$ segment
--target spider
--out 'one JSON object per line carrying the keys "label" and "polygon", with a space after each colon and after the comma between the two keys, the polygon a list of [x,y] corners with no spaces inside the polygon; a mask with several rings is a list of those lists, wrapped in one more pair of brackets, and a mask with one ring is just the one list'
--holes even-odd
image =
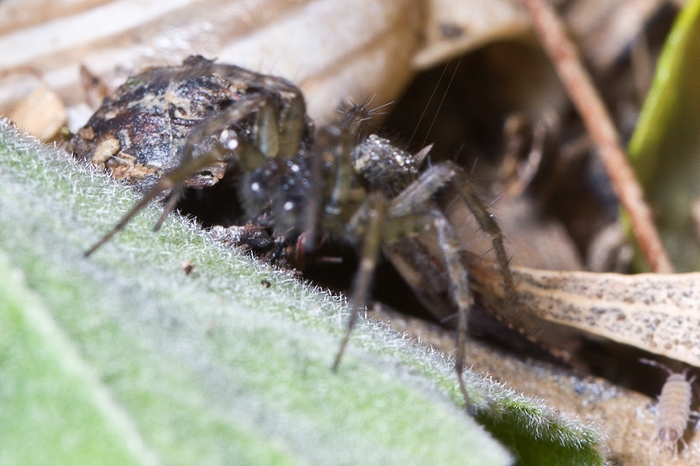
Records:
{"label": "spider", "polygon": [[[371,113],[367,105],[348,106],[339,121],[316,130],[305,112],[305,102],[301,90],[289,81],[192,56],[179,67],[156,68],[129,79],[71,140],[71,146],[76,156],[109,166],[115,174],[132,182],[145,194],[111,231],[85,253],[87,257],[128,224],[131,218],[150,202],[167,195],[168,201],[156,230],[186,189],[226,184],[234,191],[241,208],[237,221],[269,230],[276,244],[294,245],[296,256],[306,256],[328,237],[354,246],[360,259],[350,294],[351,313],[332,370],[337,370],[359,313],[368,301],[375,268],[382,253],[389,258],[422,301],[439,315],[446,297],[457,310],[457,349],[455,370],[468,411],[475,412],[463,379],[467,317],[473,298],[455,230],[447,219],[440,199],[453,195],[463,198],[482,229],[491,237],[506,289],[513,295],[513,282],[503,238],[497,223],[472,188],[463,169],[448,160],[428,166],[425,162],[430,146],[413,155],[374,134],[368,134],[367,123]],[[517,325],[519,318],[513,297],[503,318]]]}

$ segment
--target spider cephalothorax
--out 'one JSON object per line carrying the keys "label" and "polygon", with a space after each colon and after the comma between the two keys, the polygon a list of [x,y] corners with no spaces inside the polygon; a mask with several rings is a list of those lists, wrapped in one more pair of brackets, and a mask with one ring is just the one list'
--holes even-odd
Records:
{"label": "spider cephalothorax", "polygon": [[[483,230],[491,236],[507,290],[513,289],[501,232],[491,215],[475,195],[463,170],[449,161],[426,167],[424,161],[429,147],[414,155],[399,149],[378,135],[366,134],[367,106],[355,105],[345,110],[340,121],[314,131],[312,121],[306,116],[303,95],[297,87],[286,80],[227,65],[216,64],[201,57],[190,57],[179,67],[153,69],[132,78],[114,94],[71,141],[77,156],[101,163],[133,181],[145,193],[141,201],[88,254],[92,252],[128,223],[130,218],[152,200],[169,193],[170,200],[164,214],[173,209],[184,188],[229,184],[237,208],[230,221],[268,229],[274,240],[310,251],[327,235],[355,246],[360,259],[351,294],[352,312],[347,332],[333,366],[337,368],[358,312],[366,304],[378,258],[383,251],[430,309],[443,318],[445,296],[457,309],[459,325],[456,368],[464,398],[471,405],[462,379],[467,313],[473,301],[456,234],[445,214],[439,198],[448,194],[463,198]],[[516,311],[503,316],[518,325]],[[426,234],[436,239],[429,243],[420,239]]]}

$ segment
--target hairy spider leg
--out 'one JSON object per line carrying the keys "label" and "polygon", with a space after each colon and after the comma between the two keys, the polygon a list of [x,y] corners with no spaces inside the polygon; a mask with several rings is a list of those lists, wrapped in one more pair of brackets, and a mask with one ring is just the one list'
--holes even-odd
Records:
{"label": "hairy spider leg", "polygon": [[[324,188],[326,196],[310,196],[307,205],[305,250],[310,250],[314,245],[317,228],[321,227],[326,230],[342,234],[349,238],[360,238],[360,265],[353,281],[350,303],[351,309],[346,331],[333,364],[334,372],[338,368],[361,309],[365,307],[382,244],[382,233],[389,204],[385,196],[379,191],[367,193],[360,184],[352,162],[353,141],[361,127],[355,117],[360,114],[348,113],[340,123],[328,126],[319,132],[317,146],[325,149],[314,152],[312,163],[312,184],[316,190],[320,190],[322,181],[320,166],[325,158],[330,164],[330,179],[334,181]],[[328,197],[321,212],[320,197]]]}
{"label": "hairy spider leg", "polygon": [[382,231],[385,225],[385,219],[388,211],[389,203],[381,192],[374,192],[369,194],[350,222],[350,229],[355,230],[355,234],[362,237],[362,245],[359,269],[356,273],[352,286],[351,305],[351,311],[348,321],[346,332],[342,340],[333,365],[333,371],[337,370],[353,329],[357,321],[360,310],[365,307],[379,256],[383,238]]}
{"label": "hairy spider leg", "polygon": [[505,305],[497,311],[498,316],[504,319],[506,323],[514,326],[530,339],[536,341],[542,331],[541,325],[529,314],[523,312],[518,304],[518,298],[515,288],[513,275],[509,265],[510,259],[505,247],[503,234],[494,216],[486,207],[469,182],[466,171],[452,164],[450,170],[454,173],[452,181],[453,185],[458,191],[474,216],[482,231],[490,237],[503,280],[506,300]]}
{"label": "hairy spider leg", "polygon": [[474,216],[482,231],[490,237],[503,280],[506,299],[505,305],[497,310],[497,314],[507,323],[513,326],[530,339],[536,341],[542,330],[540,323],[529,314],[522,312],[519,305],[512,272],[509,265],[510,259],[505,247],[503,234],[494,216],[486,207],[474,190],[465,171],[451,162],[445,162],[440,165],[446,165],[445,174],[450,180],[450,184],[455,188]]}
{"label": "hairy spider leg", "polygon": [[[309,189],[302,220],[302,232],[298,246],[302,249],[297,249],[297,264],[303,263],[303,257],[314,251],[319,241],[319,230],[326,230],[344,233],[346,217],[347,207],[359,204],[364,196],[365,189],[359,188],[356,174],[353,170],[351,156],[351,130],[342,124],[337,124],[322,128],[318,133],[316,145],[311,153],[309,179]],[[328,179],[336,181],[328,183]]]}
{"label": "hairy spider leg", "polygon": [[257,134],[256,144],[262,153],[269,157],[289,158],[295,155],[299,148],[306,124],[306,107],[301,91],[293,84],[282,79],[266,75],[262,75],[236,66],[229,65],[224,67],[217,66],[217,71],[224,76],[234,81],[244,81],[248,84],[249,89],[258,88],[266,90],[269,95],[276,95],[288,102],[282,110],[278,121],[275,111],[274,102],[269,101],[259,108],[256,127],[262,129]]}
{"label": "hairy spider leg", "polygon": [[[319,131],[316,147],[312,154],[310,175],[309,179],[310,183],[309,195],[305,207],[302,249],[298,254],[307,254],[315,249],[316,244],[320,218],[324,219],[327,228],[341,228],[339,221],[343,211],[343,207],[350,201],[354,202],[357,197],[357,179],[352,162],[352,145],[360,139],[364,133],[367,119],[364,115],[368,112],[365,106],[353,105],[344,112],[344,116],[340,122],[323,128]],[[335,182],[330,193],[330,202],[325,208],[321,217],[322,192],[325,184],[323,169],[324,159],[333,161],[333,178]]]}
{"label": "hairy spider leg", "polygon": [[309,178],[309,188],[307,201],[304,206],[303,223],[302,233],[299,238],[296,252],[297,256],[295,262],[302,265],[306,256],[315,249],[317,241],[319,217],[321,208],[323,184],[323,171],[324,152],[316,146],[311,155],[311,168]]}
{"label": "hairy spider leg", "polygon": [[523,329],[530,329],[536,327],[527,316],[520,314],[517,307],[517,298],[500,227],[469,184],[466,173],[451,161],[445,161],[428,168],[420,177],[405,189],[392,201],[389,217],[402,217],[425,210],[425,205],[435,206],[431,212],[432,227],[437,231],[439,248],[450,280],[449,293],[458,310],[457,350],[455,366],[459,381],[461,391],[469,411],[473,413],[473,406],[464,384],[463,371],[466,356],[464,343],[466,338],[468,312],[473,303],[473,298],[469,286],[467,270],[460,256],[460,243],[452,226],[433,200],[437,193],[446,189],[455,190],[469,207],[481,228],[490,236],[501,271],[508,300],[508,304],[501,314],[506,321]]}
{"label": "hairy spider leg", "polygon": [[465,385],[463,375],[463,371],[466,358],[465,347],[465,340],[467,332],[468,312],[474,302],[469,286],[467,271],[460,259],[460,244],[452,226],[433,200],[435,195],[440,191],[448,187],[461,172],[459,168],[449,161],[435,165],[431,167],[394,199],[390,215],[403,216],[425,209],[425,205],[432,205],[429,221],[437,233],[439,249],[450,280],[449,291],[453,302],[458,308],[458,325],[456,338],[457,352],[455,359],[455,369],[458,379],[460,390],[465,401],[468,412],[474,414],[474,407]]}
{"label": "hairy spider leg", "polygon": [[450,279],[450,293],[458,310],[458,325],[456,338],[457,352],[455,358],[455,370],[457,374],[460,390],[465,401],[468,412],[473,415],[475,411],[471,398],[467,391],[464,379],[464,366],[466,361],[465,342],[468,329],[468,312],[475,302],[469,287],[467,271],[461,262],[459,254],[459,242],[451,225],[441,212],[436,212],[435,224],[438,232],[438,241]]}

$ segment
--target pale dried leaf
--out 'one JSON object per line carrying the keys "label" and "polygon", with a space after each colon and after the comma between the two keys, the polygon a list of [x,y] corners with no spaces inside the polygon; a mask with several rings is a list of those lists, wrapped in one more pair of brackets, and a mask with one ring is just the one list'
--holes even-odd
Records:
{"label": "pale dried leaf", "polygon": [[414,59],[414,65],[419,69],[425,69],[472,49],[497,40],[510,39],[524,34],[529,29],[529,21],[521,8],[519,0],[497,0],[493,1],[471,0],[429,0],[426,7],[428,13],[425,28],[425,42]]}
{"label": "pale dried leaf", "polygon": [[[623,275],[619,274],[538,270],[522,267],[513,267],[515,285],[521,310],[548,321],[574,328],[700,367],[700,336],[697,331],[700,326],[700,273],[676,274],[651,274]],[[499,309],[503,304],[504,296],[499,268],[492,263],[478,260],[469,260],[472,276],[477,283],[482,296],[492,309]]]}
{"label": "pale dried leaf", "polygon": [[145,3],[126,0],[106,2],[84,2],[79,5],[42,9],[43,0],[30,0],[21,4],[0,2],[0,18],[9,17],[16,11],[35,12],[33,17],[23,16],[23,29],[14,29],[0,22],[0,111],[8,109],[42,82],[59,94],[69,106],[78,105],[84,98],[80,83],[80,65],[84,65],[113,89],[128,77],[146,67],[177,64],[191,54],[200,54],[267,73],[280,75],[295,81],[312,97],[309,104],[311,116],[322,121],[332,117],[340,100],[346,98],[361,100],[376,95],[374,104],[380,104],[395,98],[412,75],[411,61],[417,47],[421,24],[419,0],[355,0],[351,2],[296,0],[225,1],[221,0],[161,0]]}
{"label": "pale dried leaf", "polygon": [[[332,118],[339,101],[346,98],[361,100],[375,96],[373,103],[377,105],[396,99],[416,70],[424,69],[477,47],[504,39],[521,40],[529,24],[517,0],[481,1],[477,0],[356,0],[341,2],[330,0],[176,0],[157,0],[145,3],[132,0],[83,0],[77,1],[12,0],[0,2],[0,112],[5,112],[42,83],[55,91],[71,108],[84,101],[79,70],[82,64],[113,88],[145,67],[178,64],[190,54],[200,54],[267,73],[284,76],[299,84],[308,96],[311,115],[322,122]],[[595,50],[601,40],[615,44],[616,54],[624,41],[616,40],[619,28],[608,27],[603,34],[599,22],[582,21],[572,12],[572,23],[579,37],[595,37],[596,41],[589,49]],[[661,0],[638,0],[632,7],[620,2],[604,11],[612,18],[623,18],[631,7],[635,13],[634,26],[625,27],[626,41]],[[585,9],[591,0],[577,0],[569,11]]]}

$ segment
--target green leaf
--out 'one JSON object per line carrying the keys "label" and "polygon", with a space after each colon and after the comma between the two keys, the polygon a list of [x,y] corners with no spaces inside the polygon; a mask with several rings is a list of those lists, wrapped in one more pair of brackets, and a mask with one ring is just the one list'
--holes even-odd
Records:
{"label": "green leaf", "polygon": [[[0,121],[0,427],[0,464],[254,464],[357,464],[494,465],[509,464],[511,455],[458,406],[461,401],[451,361],[406,339],[371,320],[362,318],[351,340],[349,353],[336,374],[329,370],[345,326],[346,302],[306,285],[287,272],[276,270],[212,241],[206,233],[181,218],[169,219],[157,235],[150,231],[160,212],[153,206],[88,260],[81,254],[136,201],[131,191],[63,154],[19,135]],[[526,464],[602,464],[599,434],[580,423],[561,421],[551,409],[469,372],[467,382],[479,410],[478,418]],[[182,270],[182,261],[194,263],[198,270],[187,276]]]}
{"label": "green leaf", "polygon": [[629,146],[630,157],[655,213],[662,238],[678,271],[700,271],[700,244],[690,209],[700,198],[700,85],[697,80],[700,75],[700,0],[692,0],[686,5],[674,24],[658,63],[653,84],[645,103],[636,129]]}

